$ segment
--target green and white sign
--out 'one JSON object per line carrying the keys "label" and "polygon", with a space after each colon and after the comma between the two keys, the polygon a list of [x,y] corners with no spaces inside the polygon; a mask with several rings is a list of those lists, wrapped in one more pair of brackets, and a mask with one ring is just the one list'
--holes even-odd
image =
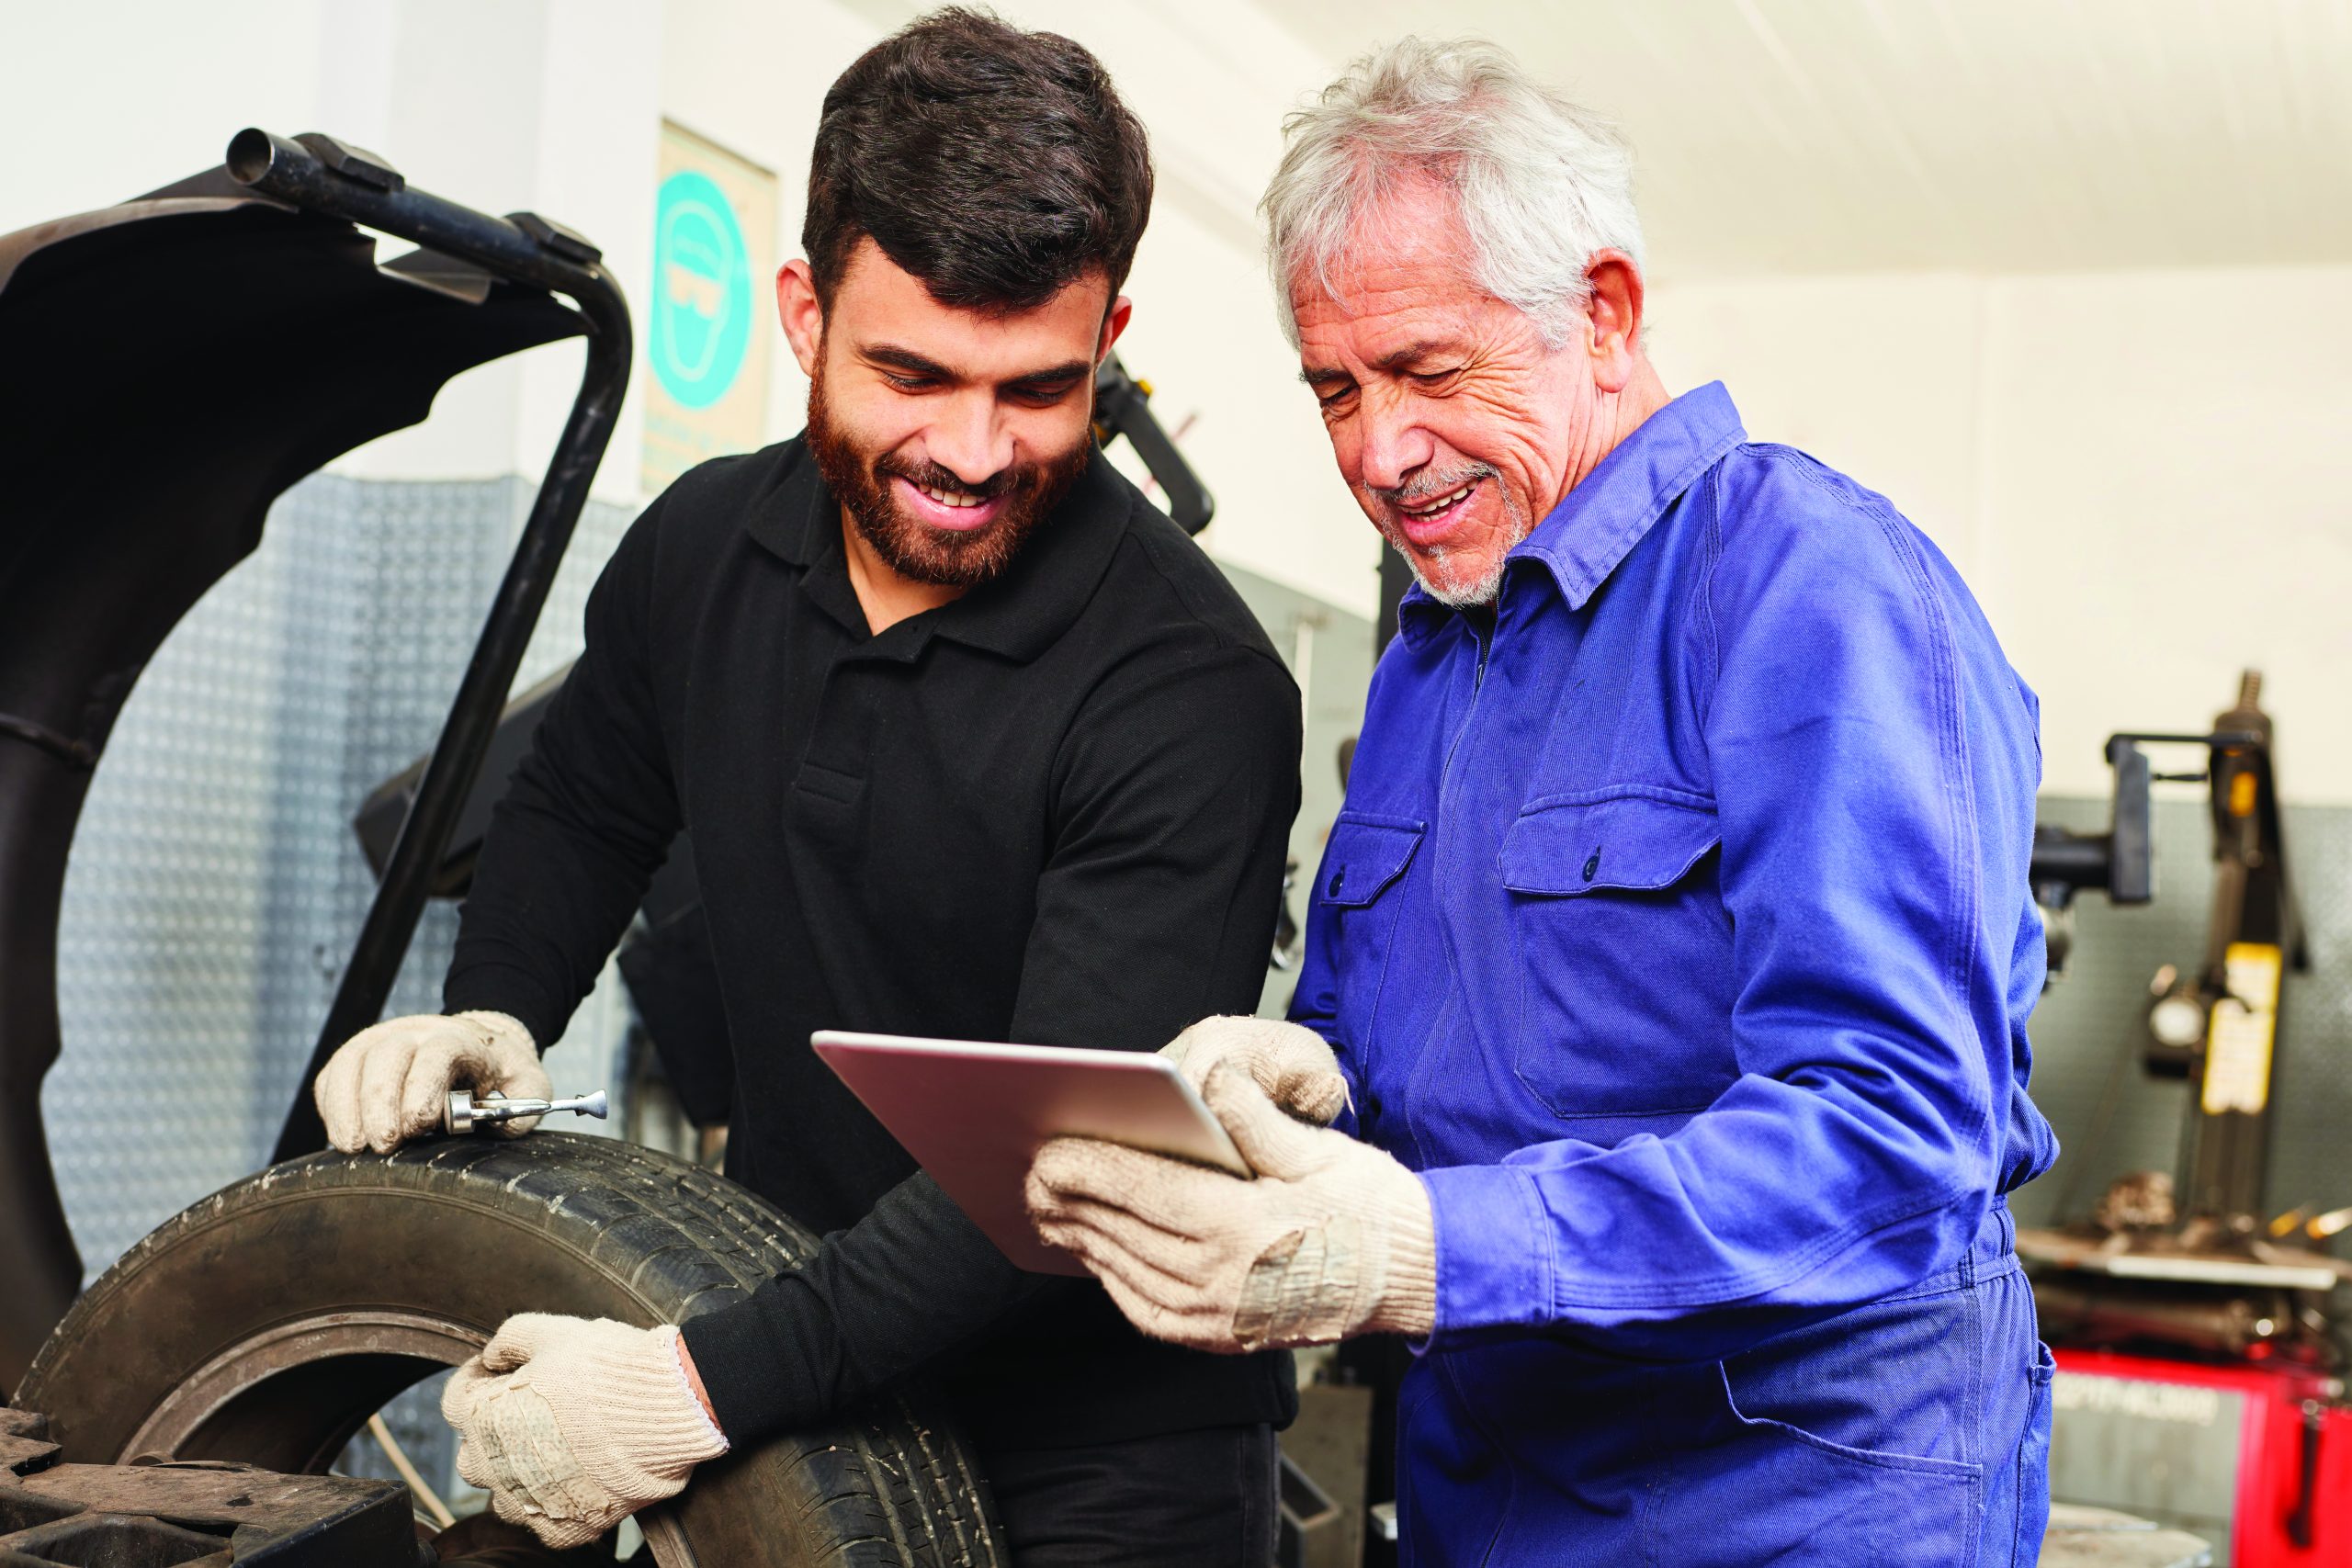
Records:
{"label": "green and white sign", "polygon": [[723,191],[704,174],[683,170],[662,182],[657,200],[656,293],[650,304],[649,346],[652,366],[665,391],[684,408],[702,409],[716,403],[737,381],[745,361],[755,299],[742,231]]}
{"label": "green and white sign", "polygon": [[675,125],[664,123],[657,197],[651,297],[645,305],[646,353],[652,378],[647,406],[642,484],[650,493],[664,488],[683,471],[713,456],[755,448],[763,440],[770,346],[776,327],[771,304],[777,186],[774,175]]}

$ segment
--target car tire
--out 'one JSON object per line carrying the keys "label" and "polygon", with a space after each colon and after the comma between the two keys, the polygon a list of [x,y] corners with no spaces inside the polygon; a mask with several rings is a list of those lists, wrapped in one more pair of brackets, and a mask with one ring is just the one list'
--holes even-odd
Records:
{"label": "car tire", "polygon": [[[321,1473],[387,1399],[476,1349],[511,1313],[543,1310],[650,1325],[682,1320],[744,1298],[761,1280],[803,1262],[818,1245],[813,1235],[743,1188],[669,1156],[610,1140],[540,1132],[522,1139],[470,1138],[416,1145],[390,1156],[319,1154],[268,1169],[198,1202],[133,1247],[79,1299],[39,1353],[17,1393],[19,1406],[47,1412],[67,1461],[122,1463],[145,1451]],[[919,1388],[885,1394],[822,1427],[781,1438],[702,1465],[680,1498],[639,1516],[661,1567],[1006,1568],[985,1484],[967,1448]]]}

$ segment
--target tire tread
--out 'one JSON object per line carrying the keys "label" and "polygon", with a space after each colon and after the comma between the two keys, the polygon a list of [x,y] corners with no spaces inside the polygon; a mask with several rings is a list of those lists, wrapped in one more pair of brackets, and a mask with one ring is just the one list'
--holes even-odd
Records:
{"label": "tire tread", "polygon": [[[589,1265],[617,1280],[659,1318],[677,1322],[745,1299],[764,1278],[800,1266],[819,1246],[817,1236],[747,1190],[685,1163],[619,1141],[538,1132],[526,1138],[452,1140],[413,1145],[389,1156],[318,1154],[272,1168],[195,1203],[130,1249],[87,1291],[36,1359],[19,1391],[20,1402],[40,1409],[43,1390],[66,1373],[78,1325],[91,1320],[176,1248],[201,1244],[204,1231],[246,1210],[300,1195],[347,1189],[426,1190],[445,1199],[481,1204],[561,1240]],[[838,1568],[1005,1568],[1009,1562],[993,1527],[989,1499],[967,1451],[919,1387],[887,1393],[839,1418],[833,1427],[754,1450],[822,1546],[814,1561]]]}

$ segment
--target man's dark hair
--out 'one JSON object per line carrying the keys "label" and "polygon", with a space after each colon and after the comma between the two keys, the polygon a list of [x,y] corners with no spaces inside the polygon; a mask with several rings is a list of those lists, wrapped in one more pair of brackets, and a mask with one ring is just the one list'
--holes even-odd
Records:
{"label": "man's dark hair", "polygon": [[1120,99],[1103,65],[1086,49],[1058,34],[1021,30],[984,12],[953,6],[928,14],[865,52],[827,92],[813,154],[802,241],[820,299],[829,304],[859,239],[868,237],[944,305],[1003,311],[1035,308],[1091,270],[1102,270],[1114,296],[1125,278],[1149,212],[1154,180],[1144,128]]}

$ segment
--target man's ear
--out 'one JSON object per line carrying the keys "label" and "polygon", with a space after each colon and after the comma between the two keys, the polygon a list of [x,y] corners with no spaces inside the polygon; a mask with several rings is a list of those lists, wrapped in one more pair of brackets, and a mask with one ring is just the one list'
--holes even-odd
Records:
{"label": "man's ear", "polygon": [[809,265],[805,259],[797,258],[785,264],[776,273],[775,292],[780,322],[805,377],[816,379],[823,333],[823,310]]}
{"label": "man's ear", "polygon": [[1644,300],[1644,283],[1637,266],[1626,254],[1612,249],[1597,252],[1586,273],[1590,292],[1587,310],[1595,385],[1609,394],[1622,391],[1634,378],[1640,352],[1639,338]]}
{"label": "man's ear", "polygon": [[1098,367],[1106,359],[1115,343],[1126,328],[1132,314],[1132,301],[1127,296],[1120,295],[1114,299],[1106,313],[1095,358]]}

